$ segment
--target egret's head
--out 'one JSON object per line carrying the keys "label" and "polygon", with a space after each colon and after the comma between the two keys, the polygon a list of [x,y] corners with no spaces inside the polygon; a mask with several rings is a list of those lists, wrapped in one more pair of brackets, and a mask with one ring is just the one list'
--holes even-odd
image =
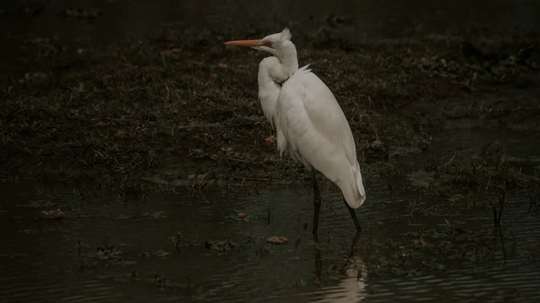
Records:
{"label": "egret's head", "polygon": [[225,45],[250,47],[257,50],[264,51],[271,53],[272,55],[276,55],[277,51],[281,45],[285,42],[291,40],[292,35],[289,29],[285,28],[281,33],[272,34],[267,36],[262,39],[254,40],[241,40],[231,41],[225,42]]}

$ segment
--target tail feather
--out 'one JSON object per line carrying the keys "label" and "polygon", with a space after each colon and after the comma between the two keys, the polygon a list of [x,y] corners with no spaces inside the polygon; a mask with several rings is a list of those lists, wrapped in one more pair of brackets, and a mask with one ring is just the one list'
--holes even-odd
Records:
{"label": "tail feather", "polygon": [[366,199],[366,195],[365,190],[363,185],[362,174],[361,176],[361,171],[358,161],[356,166],[357,168],[356,183],[360,196],[360,202],[359,206],[360,206],[364,203]]}
{"label": "tail feather", "polygon": [[356,166],[351,167],[351,173],[348,180],[343,180],[340,185],[340,188],[348,205],[352,208],[355,209],[359,207],[364,203],[366,199],[366,195],[365,190],[363,184],[359,163],[357,161]]}

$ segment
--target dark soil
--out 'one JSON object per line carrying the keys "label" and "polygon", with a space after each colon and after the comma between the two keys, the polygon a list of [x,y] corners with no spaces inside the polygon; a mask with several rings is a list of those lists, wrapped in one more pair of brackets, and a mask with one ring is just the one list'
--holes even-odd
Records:
{"label": "dark soil", "polygon": [[[263,116],[257,97],[257,67],[264,54],[251,50],[225,47],[222,42],[234,39],[262,37],[270,33],[262,29],[204,31],[184,31],[168,28],[144,41],[124,41],[102,48],[76,50],[63,47],[49,47],[43,54],[41,44],[35,46],[36,58],[15,61],[0,74],[0,169],[5,176],[49,177],[71,179],[93,177],[100,185],[125,184],[132,189],[145,177],[181,180],[204,180],[223,179],[291,181],[302,177],[303,169],[288,158],[280,159],[274,143],[264,140],[274,132]],[[312,69],[333,91],[347,116],[357,142],[359,160],[366,172],[392,175],[396,156],[407,152],[428,150],[437,133],[425,129],[435,129],[446,121],[462,117],[511,125],[524,125],[525,131],[540,132],[540,102],[540,38],[534,35],[510,34],[505,37],[487,37],[481,34],[471,35],[467,39],[434,36],[399,40],[356,42],[337,37],[329,31],[306,33],[294,33],[301,65],[310,64]],[[463,175],[463,170],[442,165],[440,161],[426,170],[441,170],[450,175]],[[475,168],[475,172],[502,169],[501,163],[482,164],[485,169]],[[470,185],[472,181],[460,179],[454,182]]]}

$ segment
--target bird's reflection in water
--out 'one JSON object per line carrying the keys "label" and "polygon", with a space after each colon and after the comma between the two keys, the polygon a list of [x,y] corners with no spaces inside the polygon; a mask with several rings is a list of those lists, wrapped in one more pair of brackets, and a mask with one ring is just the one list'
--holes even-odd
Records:
{"label": "bird's reflection in water", "polygon": [[[349,263],[345,271],[346,277],[336,286],[332,286],[322,289],[317,297],[311,302],[322,303],[347,303],[362,302],[367,295],[366,289],[367,285],[366,279],[367,277],[367,272],[363,262],[356,250],[356,246],[359,240],[361,233],[359,232],[353,237],[347,261]],[[315,271],[317,279],[321,282],[322,269],[323,267],[321,253],[321,249],[315,244]],[[314,241],[319,244],[318,237],[314,235]]]}

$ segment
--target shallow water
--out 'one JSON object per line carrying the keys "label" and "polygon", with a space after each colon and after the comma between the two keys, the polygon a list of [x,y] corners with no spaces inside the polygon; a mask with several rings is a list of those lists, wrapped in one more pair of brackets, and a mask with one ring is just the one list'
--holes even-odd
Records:
{"label": "shallow water", "polygon": [[[491,209],[479,201],[476,207],[429,196],[419,199],[416,190],[405,189],[405,180],[393,177],[394,190],[390,193],[384,183],[370,182],[368,202],[357,211],[364,229],[354,248],[354,226],[334,187],[325,186],[319,231],[320,246],[317,250],[305,225],[311,226],[312,212],[311,190],[307,186],[273,189],[256,189],[255,185],[247,185],[243,194],[231,195],[223,188],[204,193],[202,198],[189,195],[187,191],[150,197],[144,201],[98,195],[93,197],[85,196],[84,186],[57,182],[20,181],[2,184],[0,235],[4,243],[0,247],[0,302],[37,302],[52,298],[59,302],[145,302],[150,301],[213,302],[389,302],[437,301],[468,302],[532,302],[532,298],[540,296],[537,258],[540,246],[540,224],[538,208],[530,208],[527,195],[518,194],[510,196],[503,218],[506,262],[498,239],[494,237]],[[41,210],[61,209],[68,215],[62,220],[37,220]],[[288,243],[281,245],[266,244],[266,238],[273,235],[289,238]],[[412,201],[426,212],[411,212]],[[247,221],[237,220],[239,211],[247,214]],[[425,248],[410,245],[424,239]],[[461,229],[462,238],[449,235]],[[99,253],[109,248],[109,254]]]}

